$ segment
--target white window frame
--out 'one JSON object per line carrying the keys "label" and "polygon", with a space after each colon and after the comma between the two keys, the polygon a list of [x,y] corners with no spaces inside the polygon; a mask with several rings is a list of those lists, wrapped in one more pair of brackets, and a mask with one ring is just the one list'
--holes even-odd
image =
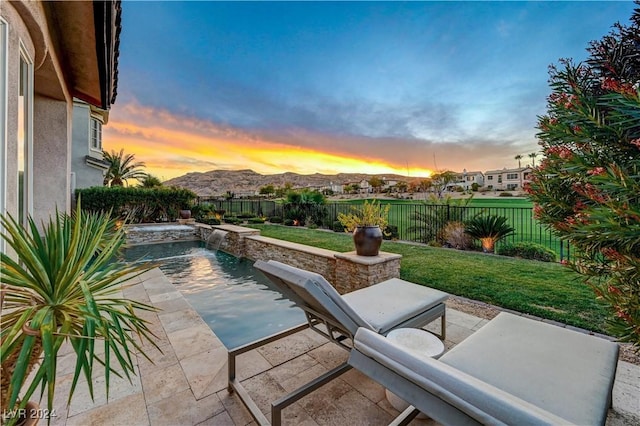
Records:
{"label": "white window frame", "polygon": [[[25,215],[23,218],[19,218],[26,227],[26,216],[33,216],[33,114],[34,92],[34,68],[33,61],[22,41],[20,39],[19,46],[20,54],[19,59],[27,64],[27,92],[24,98],[26,115],[24,124],[25,128],[25,171],[23,192],[24,190],[25,203],[24,207]],[[17,192],[16,197],[16,206],[19,202],[19,195]]]}
{"label": "white window frame", "polygon": [[[8,23],[0,16],[0,163],[1,167],[0,176],[0,214],[6,214],[7,210],[6,202],[7,192],[7,145],[8,131],[7,127],[8,117],[8,95],[7,91],[8,85]],[[0,252],[6,252],[6,243],[2,237],[0,237]],[[4,229],[0,223],[0,231],[3,233]]]}
{"label": "white window frame", "polygon": [[[89,146],[90,150],[102,153],[102,128],[103,124],[101,120],[94,115],[90,113],[89,126]],[[98,124],[97,125],[97,146],[94,146],[94,123]]]}

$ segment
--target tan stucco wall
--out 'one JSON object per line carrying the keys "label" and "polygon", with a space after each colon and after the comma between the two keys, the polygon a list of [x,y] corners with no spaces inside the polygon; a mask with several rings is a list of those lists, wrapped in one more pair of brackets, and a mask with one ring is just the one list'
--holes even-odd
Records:
{"label": "tan stucco wall", "polygon": [[34,185],[32,197],[34,209],[32,213],[37,220],[46,217],[57,210],[68,211],[70,206],[69,188],[70,174],[69,152],[71,140],[71,121],[72,101],[66,86],[62,71],[54,50],[42,2],[9,2],[3,1],[0,7],[0,15],[8,24],[7,144],[6,185],[5,204],[8,212],[16,216],[18,210],[17,203],[17,151],[20,50],[21,43],[33,63],[34,72],[33,137],[33,159]]}

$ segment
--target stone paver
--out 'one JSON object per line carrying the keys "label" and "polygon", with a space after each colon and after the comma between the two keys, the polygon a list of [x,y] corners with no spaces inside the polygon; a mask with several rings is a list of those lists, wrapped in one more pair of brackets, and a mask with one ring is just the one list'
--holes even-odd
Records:
{"label": "stone paver", "polygon": [[[255,425],[254,421],[237,396],[227,391],[227,357],[226,348],[171,284],[158,268],[132,280],[133,284],[123,290],[124,295],[162,308],[161,312],[142,312],[143,317],[148,320],[162,352],[148,343],[142,346],[155,365],[138,353],[136,370],[140,373],[130,381],[112,375],[108,402],[104,388],[104,376],[94,377],[94,401],[89,397],[87,385],[81,379],[70,406],[65,407],[73,372],[73,358],[66,347],[62,349],[58,367],[60,371],[54,404],[57,416],[52,419],[52,426],[89,425],[186,425]],[[270,419],[270,403],[281,396],[345,361],[349,353],[310,330],[306,330],[237,357],[237,376],[265,415]],[[399,413],[388,403],[382,387],[356,370],[350,371],[283,410],[283,425],[368,425],[387,424]],[[613,407],[607,421],[607,426],[629,426],[640,422],[640,366],[620,361],[618,367],[614,389]],[[488,321],[450,308],[447,312],[447,338],[444,345],[449,349],[485,325]],[[432,426],[435,422],[428,420],[415,420],[410,424]],[[437,320],[427,328],[438,333],[440,325]]]}

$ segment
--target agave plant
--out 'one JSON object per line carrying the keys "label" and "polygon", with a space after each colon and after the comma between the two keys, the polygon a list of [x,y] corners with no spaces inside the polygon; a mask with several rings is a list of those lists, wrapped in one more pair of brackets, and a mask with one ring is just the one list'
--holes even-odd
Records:
{"label": "agave plant", "polygon": [[465,222],[465,232],[472,237],[480,240],[484,252],[493,253],[496,242],[514,233],[515,229],[507,223],[507,218],[503,216],[490,215],[486,216],[477,216]]}
{"label": "agave plant", "polygon": [[[56,355],[64,342],[69,342],[76,356],[76,365],[68,401],[70,401],[80,376],[84,375],[91,395],[93,397],[92,372],[98,364],[104,368],[108,396],[110,373],[128,377],[134,373],[133,350],[145,356],[139,342],[148,341],[157,348],[146,321],[137,316],[136,309],[153,311],[153,307],[117,296],[123,282],[150,269],[151,265],[140,264],[130,265],[114,262],[115,255],[124,242],[124,229],[115,227],[115,222],[106,214],[94,214],[81,211],[79,202],[74,215],[57,213],[39,228],[30,217],[25,228],[9,215],[0,217],[3,228],[2,237],[15,252],[15,258],[5,252],[1,252],[2,300],[2,316],[0,321],[1,385],[1,404],[7,413],[6,407],[24,408],[36,389],[41,387],[41,395],[47,392],[49,412],[52,408],[56,378]],[[104,354],[100,356],[96,353],[96,344],[104,345]],[[16,423],[17,417],[6,418],[8,424]]]}

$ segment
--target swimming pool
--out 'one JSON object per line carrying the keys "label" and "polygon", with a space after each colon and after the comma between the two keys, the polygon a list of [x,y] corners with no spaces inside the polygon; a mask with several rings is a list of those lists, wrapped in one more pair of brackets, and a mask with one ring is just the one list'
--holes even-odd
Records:
{"label": "swimming pool", "polygon": [[227,348],[232,349],[302,323],[306,321],[303,311],[296,307],[275,288],[272,283],[253,268],[253,262],[246,259],[239,259],[224,252],[207,250],[201,241],[187,241],[137,246],[126,248],[124,255],[125,261],[153,260],[159,262],[159,267],[222,341]]}

